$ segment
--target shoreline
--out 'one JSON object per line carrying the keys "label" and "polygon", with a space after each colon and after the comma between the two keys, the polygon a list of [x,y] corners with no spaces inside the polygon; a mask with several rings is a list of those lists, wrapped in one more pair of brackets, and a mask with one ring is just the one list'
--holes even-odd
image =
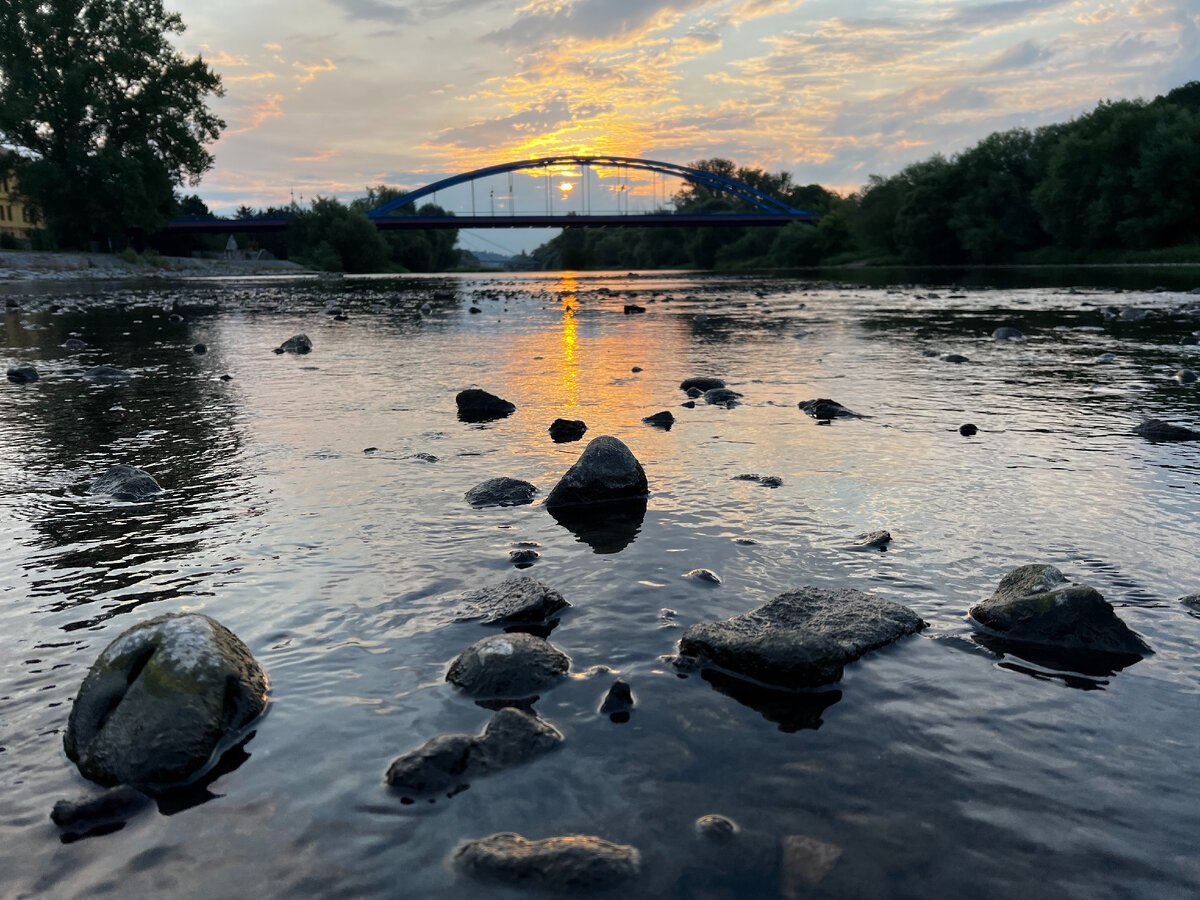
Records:
{"label": "shoreline", "polygon": [[154,278],[163,279],[270,275],[291,275],[306,274],[310,271],[299,264],[288,260],[229,260],[183,257],[163,257],[164,265],[159,266],[141,262],[129,263],[116,254],[45,251],[0,250],[0,284],[8,285],[26,282],[63,281],[118,280]]}

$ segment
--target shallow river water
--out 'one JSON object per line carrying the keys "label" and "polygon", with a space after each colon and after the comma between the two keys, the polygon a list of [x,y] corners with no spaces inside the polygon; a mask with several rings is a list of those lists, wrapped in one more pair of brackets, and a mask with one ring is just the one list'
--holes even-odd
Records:
{"label": "shallow river water", "polygon": [[[806,896],[884,898],[971,897],[1182,898],[1200,894],[1200,616],[1178,600],[1199,591],[1200,444],[1153,444],[1130,433],[1147,416],[1200,428],[1200,392],[1172,375],[1200,365],[1200,348],[1179,343],[1200,327],[1200,298],[1180,292],[843,286],[782,279],[623,273],[196,283],[17,297],[2,319],[5,364],[34,363],[40,382],[3,385],[0,427],[0,889],[2,897],[507,897],[457,877],[447,862],[460,841],[508,830],[533,838],[587,833],[640,848],[643,874],[623,897],[781,897],[781,839],[800,834],[841,848],[839,861]],[[54,801],[95,791],[66,758],[61,739],[72,699],[90,663],[121,630],[155,615],[186,610],[211,614],[246,642],[269,676],[271,706],[248,740],[188,802],[140,811],[115,832],[75,840],[48,820]],[[449,620],[456,595],[516,573],[508,551],[532,541],[541,556],[526,570],[571,601],[549,639],[571,657],[571,676],[535,707],[567,737],[561,750],[433,804],[406,805],[382,783],[389,761],[440,734],[479,731],[492,715],[443,681],[450,660],[489,629]],[[686,626],[746,612],[783,591],[806,584],[860,589],[911,606],[929,628],[850,664],[835,691],[782,695],[677,670],[670,658]],[[1039,561],[1098,589],[1156,653],[1116,673],[1073,672],[983,647],[966,615],[1012,567]],[[547,492],[593,436],[616,435],[644,464],[652,491],[644,516],[599,537],[562,526],[540,505],[472,510],[462,494],[490,476],[522,477]],[[166,490],[157,502],[130,505],[87,495],[87,481],[117,462],[146,468]],[[515,402],[515,415],[482,425],[458,421],[454,394],[474,384]],[[682,378],[720,374],[745,398],[740,406],[683,408]],[[828,396],[869,417],[817,425],[796,403]],[[637,706],[625,724],[597,713],[616,676],[631,684]],[[742,828],[735,841],[715,847],[695,835],[703,814],[726,815]],[[131,370],[128,383],[95,386],[63,370],[105,364]],[[546,428],[556,416],[587,421],[584,442],[553,444]],[[859,533],[885,529],[894,537],[887,552],[849,550]],[[309,356],[271,353],[300,331],[313,339]],[[744,472],[779,476],[779,488],[730,479]],[[669,432],[640,421],[662,409],[677,417]],[[991,340],[1002,324],[1025,332],[1023,343]],[[683,577],[698,566],[719,574],[719,586]],[[74,353],[60,347],[73,334],[89,345]]]}

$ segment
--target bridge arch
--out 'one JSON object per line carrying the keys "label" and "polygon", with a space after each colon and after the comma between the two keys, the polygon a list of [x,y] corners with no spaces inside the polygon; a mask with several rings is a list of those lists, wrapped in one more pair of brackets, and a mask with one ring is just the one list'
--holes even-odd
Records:
{"label": "bridge arch", "polygon": [[564,155],[516,161],[477,169],[448,177],[405,194],[368,212],[368,218],[376,221],[393,215],[394,211],[440,191],[485,177],[517,171],[567,165],[622,168],[656,172],[677,177],[741,199],[768,214],[791,216],[811,216],[811,214],[794,208],[779,200],[739,181],[692,167],[648,159],[613,156]]}

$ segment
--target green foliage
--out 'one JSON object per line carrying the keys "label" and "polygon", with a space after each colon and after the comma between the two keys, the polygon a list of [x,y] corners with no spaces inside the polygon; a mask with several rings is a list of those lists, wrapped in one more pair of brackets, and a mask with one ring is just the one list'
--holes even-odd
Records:
{"label": "green foliage", "polygon": [[174,188],[186,182],[194,185],[214,161],[204,145],[216,139],[225,124],[206,108],[207,97],[222,94],[220,79],[201,58],[187,59],[174,48],[170,39],[185,30],[180,16],[164,10],[161,0],[8,0],[0,5],[0,141],[18,148],[17,173],[23,192],[41,212],[58,245],[81,246],[94,239],[119,238],[128,228],[156,229],[175,209]]}
{"label": "green foliage", "polygon": [[0,249],[11,250],[17,249],[17,241],[15,236],[9,232],[2,232],[0,235]]}

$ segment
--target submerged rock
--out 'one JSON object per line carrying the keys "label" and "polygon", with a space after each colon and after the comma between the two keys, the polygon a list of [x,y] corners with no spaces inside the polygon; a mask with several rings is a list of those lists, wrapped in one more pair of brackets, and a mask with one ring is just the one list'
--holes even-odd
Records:
{"label": "submerged rock", "polygon": [[60,828],[86,832],[103,825],[123,821],[150,805],[151,799],[134,787],[120,786],[111,789],[96,797],[56,801],[49,817]]}
{"label": "submerged rock", "polygon": [[1019,329],[1009,326],[1002,326],[995,329],[992,334],[993,341],[1020,341],[1024,340],[1025,336]]}
{"label": "submerged rock", "polygon": [[516,405],[482,389],[468,389],[457,393],[455,400],[460,420],[471,422],[489,421],[511,415],[516,409]]}
{"label": "submerged rock", "polygon": [[765,475],[754,473],[745,473],[730,477],[731,480],[748,481],[754,481],[765,487],[774,488],[780,487],[783,483],[783,479],[777,476]]}
{"label": "submerged rock", "polygon": [[856,538],[855,543],[851,545],[849,549],[856,550],[886,550],[888,545],[892,540],[891,533],[885,530],[859,534]]}
{"label": "submerged rock", "polygon": [[452,862],[457,870],[478,881],[521,889],[560,893],[589,892],[613,889],[635,878],[640,873],[640,853],[631,846],[615,844],[594,836],[574,835],[536,840],[528,840],[516,833],[497,833],[483,839],[468,842],[456,851]]}
{"label": "submerged rock", "polygon": [[561,733],[547,722],[528,712],[507,707],[497,711],[481,735],[447,735],[436,737],[417,749],[394,759],[385,776],[386,783],[400,792],[406,801],[444,792],[450,797],[467,787],[471,779],[482,777],[528,762],[557,748],[564,741]]}
{"label": "submerged rock", "polygon": [[680,385],[680,389],[689,393],[693,390],[697,390],[697,397],[709,390],[725,388],[727,383],[722,379],[717,377],[702,377],[692,377],[684,380]]}
{"label": "submerged rock", "polygon": [[1170,442],[1200,440],[1200,432],[1193,430],[1189,428],[1168,423],[1155,419],[1150,419],[1138,424],[1132,432],[1153,442]]}
{"label": "submerged rock", "polygon": [[683,576],[691,580],[711,584],[718,585],[722,583],[722,579],[714,572],[708,569],[702,568],[698,568],[689,571]]}
{"label": "submerged rock", "polygon": [[624,723],[629,721],[631,712],[635,704],[630,686],[622,679],[617,679],[610,688],[601,704],[599,711],[601,715],[606,715],[615,723]]}
{"label": "submerged rock", "polygon": [[188,781],[208,767],[224,744],[258,717],[266,707],[266,678],[246,646],[229,630],[211,618],[196,613],[157,617],[126,630],[103,651],[87,674],[72,707],[64,737],[65,752],[85,777],[105,786],[125,784],[145,789]]}
{"label": "submerged rock", "polygon": [[812,418],[822,420],[829,420],[841,417],[850,417],[863,418],[864,416],[845,407],[836,401],[826,398],[818,398],[813,400],[803,401],[798,404],[799,408]]}
{"label": "submerged rock", "polygon": [[628,315],[642,313],[646,312],[645,307],[635,304],[624,304],[624,313]]}
{"label": "submerged rock", "polygon": [[126,465],[114,465],[101,475],[92,481],[89,488],[91,493],[107,495],[120,500],[135,502],[149,501],[162,493],[162,489],[153,477],[141,469]]}
{"label": "submerged rock", "polygon": [[546,507],[555,507],[643,497],[648,493],[648,484],[643,467],[624,443],[612,436],[599,436],[590,442],[574,465],[566,472],[548,496],[545,503]]}
{"label": "submerged rock", "polygon": [[970,362],[969,358],[959,354],[947,354],[941,357],[942,361],[958,364]]}
{"label": "submerged rock", "polygon": [[1182,384],[1189,384],[1197,382],[1197,374],[1194,370],[1183,368],[1177,371],[1173,377]]}
{"label": "submerged rock", "polygon": [[84,349],[88,346],[87,343],[77,338],[72,337],[65,341],[61,346],[66,350],[74,352]]}
{"label": "submerged rock", "polygon": [[472,590],[460,597],[455,621],[469,621],[478,620],[487,625],[538,624],[546,621],[557,612],[572,605],[558,591],[529,576],[510,576],[498,584]]}
{"label": "submerged rock", "polygon": [[816,887],[832,869],[842,854],[842,847],[802,835],[787,835],[781,841],[781,861],[783,888],[783,897],[787,900],[797,900],[810,896],[812,888]]}
{"label": "submerged rock", "polygon": [[491,636],[474,643],[451,663],[446,679],[472,697],[479,699],[521,699],[533,696],[557,683],[568,671],[570,659],[547,641],[529,634],[515,632]]}
{"label": "submerged rock", "polygon": [[669,431],[675,423],[675,418],[670,411],[662,411],[649,416],[642,418],[643,423]]}
{"label": "submerged rock", "polygon": [[727,388],[716,388],[705,391],[703,397],[705,404],[722,406],[729,408],[738,405],[738,401],[743,398],[743,394]]}
{"label": "submerged rock", "polygon": [[18,384],[25,384],[35,382],[39,380],[39,374],[34,366],[26,364],[10,367],[8,367],[6,374],[8,381]]}
{"label": "submerged rock", "polygon": [[812,687],[833,683],[841,678],[843,666],[870,651],[923,628],[925,624],[910,608],[851,589],[830,589],[807,586],[781,594],[754,611],[725,620],[692,625],[680,641],[680,658],[688,663],[717,666],[733,674],[767,684],[790,688]]}
{"label": "submerged rock", "polygon": [[553,441],[557,443],[572,442],[581,439],[587,430],[587,424],[581,420],[569,420],[561,418],[556,418],[549,427],[549,433]]}
{"label": "submerged rock", "polygon": [[90,382],[102,384],[112,384],[127,381],[132,377],[130,373],[124,370],[105,365],[101,365],[88,369],[83,373],[83,377]]}
{"label": "submerged rock", "polygon": [[513,506],[531,503],[538,489],[535,485],[522,480],[505,477],[496,477],[483,482],[466,492],[465,498],[473,507],[480,508],[494,506]]}
{"label": "submerged rock", "polygon": [[1068,582],[1061,572],[1052,565],[1036,564],[1015,568],[1002,579],[992,596],[968,611],[972,619],[1008,640],[1100,653],[1141,657],[1152,652],[1148,645],[1117,616],[1112,606],[1093,587]]}
{"label": "submerged rock", "polygon": [[311,340],[305,334],[298,334],[288,339],[273,351],[277,354],[287,353],[300,354],[306,354],[312,351],[313,347]]}
{"label": "submerged rock", "polygon": [[1180,598],[1179,602],[1193,610],[1200,612],[1200,594],[1193,594]]}
{"label": "submerged rock", "polygon": [[739,829],[735,822],[724,816],[712,814],[708,814],[697,819],[695,823],[695,829],[698,836],[712,841],[723,841],[733,837],[738,833]]}

